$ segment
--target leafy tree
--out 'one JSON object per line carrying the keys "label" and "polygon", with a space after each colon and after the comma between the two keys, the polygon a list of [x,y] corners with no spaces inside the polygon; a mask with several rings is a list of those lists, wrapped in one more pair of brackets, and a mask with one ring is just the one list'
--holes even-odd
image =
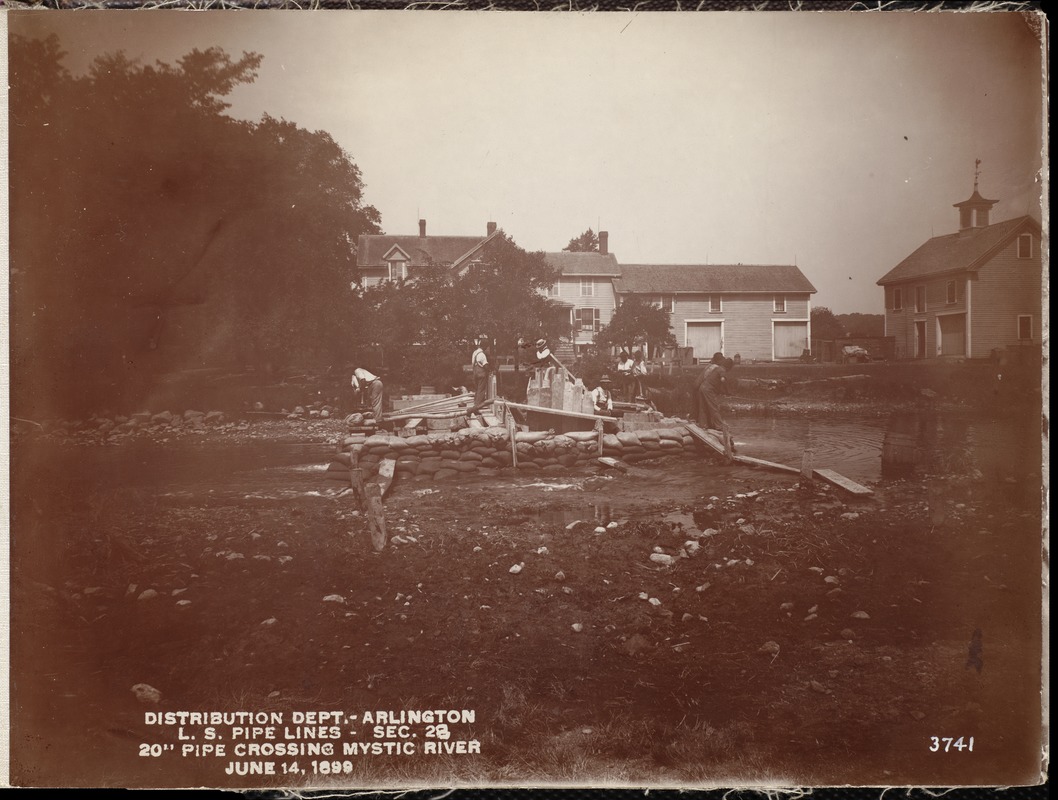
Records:
{"label": "leafy tree", "polygon": [[630,351],[644,343],[653,349],[675,345],[676,341],[671,329],[670,314],[639,295],[626,295],[615,311],[611,321],[596,334],[595,341],[600,345],[625,348]]}
{"label": "leafy tree", "polygon": [[235,60],[221,49],[193,50],[174,64],[143,65],[119,53],[99,57],[83,75],[73,76],[65,68],[58,38],[39,40],[12,35],[10,48],[12,361],[18,378],[12,400],[30,418],[109,406],[120,409],[148,402],[159,372],[190,366],[253,363],[260,367],[328,362],[344,349],[344,332],[354,325],[347,302],[358,234],[379,230],[377,210],[363,203],[361,172],[329,135],[266,116],[256,124],[225,117],[226,97],[236,86],[254,81],[262,56],[248,52]]}
{"label": "leafy tree", "polygon": [[813,339],[828,340],[843,338],[845,334],[844,326],[835,314],[828,307],[820,306],[811,309],[811,334]]}
{"label": "leafy tree", "polygon": [[850,337],[879,337],[884,336],[885,329],[884,314],[875,314],[852,313],[848,314],[837,315],[838,320],[842,323]]}
{"label": "leafy tree", "polygon": [[567,245],[563,250],[573,252],[598,252],[600,248],[598,235],[590,228],[579,236],[571,239]]}

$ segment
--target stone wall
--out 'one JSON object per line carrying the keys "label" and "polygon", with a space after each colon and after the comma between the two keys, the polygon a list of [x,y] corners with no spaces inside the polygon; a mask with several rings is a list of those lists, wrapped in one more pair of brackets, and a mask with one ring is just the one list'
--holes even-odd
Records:
{"label": "stone wall", "polygon": [[[494,475],[514,467],[509,431],[502,427],[488,427],[405,437],[381,434],[372,435],[354,434],[346,437],[327,474],[330,479],[347,481],[353,452],[366,478],[375,473],[379,462],[385,458],[396,459],[396,476],[441,480],[463,473]],[[565,473],[575,468],[589,466],[601,455],[631,463],[659,457],[682,454],[696,445],[684,426],[603,435],[601,452],[597,431],[580,431],[557,434],[546,432],[516,432],[514,445],[517,455],[517,471],[523,472]]]}

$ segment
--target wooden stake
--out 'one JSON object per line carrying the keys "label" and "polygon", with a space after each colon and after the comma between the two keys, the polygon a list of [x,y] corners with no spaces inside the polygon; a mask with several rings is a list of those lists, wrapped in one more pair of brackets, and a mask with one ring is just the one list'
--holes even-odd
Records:
{"label": "wooden stake", "polygon": [[373,547],[376,552],[380,552],[385,548],[387,537],[381,491],[382,487],[375,483],[368,483],[365,488],[368,524]]}
{"label": "wooden stake", "polygon": [[358,465],[358,452],[354,450],[350,453],[351,459],[351,463],[349,471],[350,479],[350,484],[355,494],[361,511],[366,513],[366,500],[362,472]]}
{"label": "wooden stake", "polygon": [[598,456],[602,456],[603,452],[603,448],[604,428],[602,418],[595,421],[595,429],[597,437],[597,452]]}
{"label": "wooden stake", "polygon": [[515,431],[516,429],[515,422],[512,414],[508,412],[507,417],[507,424],[509,437],[511,446],[512,460],[512,466],[517,468],[517,455]]}
{"label": "wooden stake", "polygon": [[733,459],[733,455],[732,438],[729,431],[725,426],[722,431],[724,451],[725,458],[730,463]]}
{"label": "wooden stake", "polygon": [[803,453],[800,474],[803,481],[811,483],[814,479],[813,470],[813,451],[810,449],[805,449]]}

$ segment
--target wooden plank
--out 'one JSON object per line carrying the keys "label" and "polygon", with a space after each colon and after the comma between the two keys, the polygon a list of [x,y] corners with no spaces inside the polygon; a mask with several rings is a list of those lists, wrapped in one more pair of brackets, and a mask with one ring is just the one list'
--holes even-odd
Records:
{"label": "wooden plank", "polygon": [[408,419],[403,427],[413,429],[417,427],[422,421],[422,417],[415,417],[415,418]]}
{"label": "wooden plank", "polygon": [[497,427],[502,425],[501,420],[493,414],[483,413],[481,417],[489,427]]}
{"label": "wooden plank", "polygon": [[724,455],[726,451],[721,440],[715,434],[706,431],[694,424],[685,425],[692,437],[705,444],[719,454]]}
{"label": "wooden plank", "polygon": [[830,469],[815,469],[814,474],[830,483],[854,494],[860,495],[873,494],[873,492],[870,488],[863,486],[840,474]]}
{"label": "wooden plank", "polygon": [[561,410],[533,405],[508,402],[507,405],[511,408],[521,410],[560,415],[581,419],[589,419],[593,421],[601,419],[596,415],[565,410]]}
{"label": "wooden plank", "polygon": [[480,429],[486,427],[484,422],[475,416],[470,416],[467,421],[469,428]]}
{"label": "wooden plank", "polygon": [[732,459],[736,462],[752,466],[756,466],[794,474],[800,474],[800,468],[789,466],[765,460],[743,455],[735,455]]}
{"label": "wooden plank", "polygon": [[508,433],[511,448],[512,460],[512,467],[517,468],[518,464],[516,442],[516,427],[513,415],[508,413],[507,417]]}
{"label": "wooden plank", "polygon": [[367,504],[367,519],[373,547],[375,551],[379,552],[385,548],[387,537],[383,504],[381,494],[381,486],[376,483],[368,483],[365,488]]}
{"label": "wooden plank", "polygon": [[393,480],[396,460],[387,458],[379,462],[378,473],[380,492],[380,496],[384,497],[391,485]]}
{"label": "wooden plank", "polygon": [[623,472],[628,472],[629,466],[611,457],[598,457],[598,462],[603,465],[611,468],[615,468]]}

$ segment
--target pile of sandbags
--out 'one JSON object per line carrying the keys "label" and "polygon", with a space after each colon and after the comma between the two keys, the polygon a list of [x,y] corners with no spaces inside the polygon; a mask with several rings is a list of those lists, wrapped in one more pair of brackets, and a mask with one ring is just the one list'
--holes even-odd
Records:
{"label": "pile of sandbags", "polygon": [[[504,427],[465,428],[459,431],[402,437],[385,434],[352,434],[343,439],[342,449],[330,465],[327,476],[339,480],[348,480],[348,471],[355,453],[357,464],[366,477],[374,473],[381,459],[394,459],[397,476],[422,476],[440,480],[463,473],[495,474],[498,470],[515,466],[509,432]],[[601,455],[631,462],[677,454],[694,445],[694,441],[683,427],[658,430],[604,434],[601,454],[596,430],[555,434],[551,432],[516,432],[514,442],[518,471],[563,472],[590,464]]]}

